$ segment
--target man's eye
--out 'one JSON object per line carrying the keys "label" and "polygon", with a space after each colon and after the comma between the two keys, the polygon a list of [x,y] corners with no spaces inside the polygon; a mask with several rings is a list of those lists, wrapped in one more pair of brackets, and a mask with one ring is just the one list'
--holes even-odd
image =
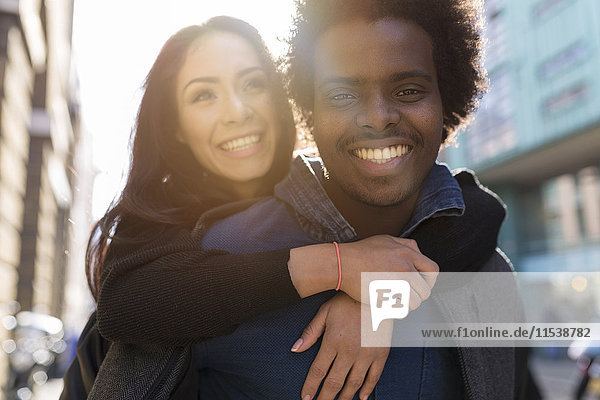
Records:
{"label": "man's eye", "polygon": [[399,96],[412,96],[416,95],[421,94],[421,91],[414,89],[406,89],[398,91],[396,95]]}
{"label": "man's eye", "polygon": [[410,88],[408,89],[404,89],[396,91],[395,95],[398,100],[402,102],[409,103],[416,102],[420,100],[424,97],[424,91],[417,89]]}
{"label": "man's eye", "polygon": [[355,96],[351,94],[347,93],[343,93],[339,94],[336,94],[331,96],[330,99],[333,100],[350,100],[355,98]]}
{"label": "man's eye", "polygon": [[209,90],[204,90],[198,93],[197,93],[193,99],[193,102],[199,102],[208,101],[216,98],[216,96],[214,92]]}

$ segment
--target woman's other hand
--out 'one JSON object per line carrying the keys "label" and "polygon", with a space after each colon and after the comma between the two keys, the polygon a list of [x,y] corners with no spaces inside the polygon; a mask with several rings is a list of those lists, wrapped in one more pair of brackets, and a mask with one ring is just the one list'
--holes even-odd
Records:
{"label": "woman's other hand", "polygon": [[[421,253],[416,242],[411,239],[398,238],[387,235],[377,235],[356,242],[339,244],[342,276],[340,289],[357,301],[361,301],[361,272],[384,272],[403,273],[402,278],[411,285],[410,309],[414,310],[429,296],[439,273],[439,268],[436,263]],[[316,293],[336,288],[338,280],[338,263],[334,244],[319,244],[290,250],[290,259],[288,263],[288,267],[293,284],[301,297],[307,297]]]}
{"label": "woman's other hand", "polygon": [[[322,381],[323,385],[316,400],[326,400],[333,399],[339,393],[339,400],[350,400],[360,389],[359,398],[366,399],[373,390],[381,375],[389,353],[389,347],[361,347],[361,307],[366,307],[344,293],[340,293],[322,305],[313,319],[305,329],[299,340],[295,343],[292,351],[301,352],[311,347],[324,332],[322,343],[318,353],[310,368],[301,393],[301,400],[313,399]],[[377,333],[384,336],[385,343],[390,343],[393,325],[390,321],[383,321]]]}

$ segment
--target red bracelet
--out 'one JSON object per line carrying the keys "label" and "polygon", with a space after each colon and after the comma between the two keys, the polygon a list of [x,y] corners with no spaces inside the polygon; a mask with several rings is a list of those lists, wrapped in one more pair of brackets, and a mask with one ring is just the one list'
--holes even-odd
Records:
{"label": "red bracelet", "polygon": [[338,243],[334,241],[333,244],[335,245],[337,257],[338,265],[338,281],[337,286],[335,290],[338,291],[339,291],[341,286],[342,276],[341,262],[339,248]]}

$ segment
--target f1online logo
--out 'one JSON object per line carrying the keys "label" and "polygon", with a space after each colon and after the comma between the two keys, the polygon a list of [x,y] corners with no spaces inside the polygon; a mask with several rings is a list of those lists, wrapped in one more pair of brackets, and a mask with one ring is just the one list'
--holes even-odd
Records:
{"label": "f1online logo", "polygon": [[372,330],[376,332],[382,320],[389,319],[404,319],[408,314],[409,310],[410,292],[411,288],[408,282],[404,280],[374,280],[369,283],[369,295],[371,314]]}

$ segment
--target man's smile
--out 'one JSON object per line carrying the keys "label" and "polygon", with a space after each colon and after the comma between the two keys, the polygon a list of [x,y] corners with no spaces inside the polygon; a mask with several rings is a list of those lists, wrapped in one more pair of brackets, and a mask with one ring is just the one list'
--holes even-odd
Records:
{"label": "man's smile", "polygon": [[352,150],[352,154],[356,157],[377,164],[384,164],[392,161],[393,159],[401,157],[407,154],[412,150],[412,146],[406,145],[394,145],[378,148],[369,148],[363,147]]}
{"label": "man's smile", "polygon": [[338,202],[358,200],[371,206],[387,207],[413,204],[425,179],[436,159],[441,141],[443,128],[443,109],[437,79],[431,39],[420,26],[407,21],[382,19],[375,22],[358,19],[334,25],[320,35],[315,48],[315,79],[314,124],[313,135],[331,180],[341,189],[335,193]]}

